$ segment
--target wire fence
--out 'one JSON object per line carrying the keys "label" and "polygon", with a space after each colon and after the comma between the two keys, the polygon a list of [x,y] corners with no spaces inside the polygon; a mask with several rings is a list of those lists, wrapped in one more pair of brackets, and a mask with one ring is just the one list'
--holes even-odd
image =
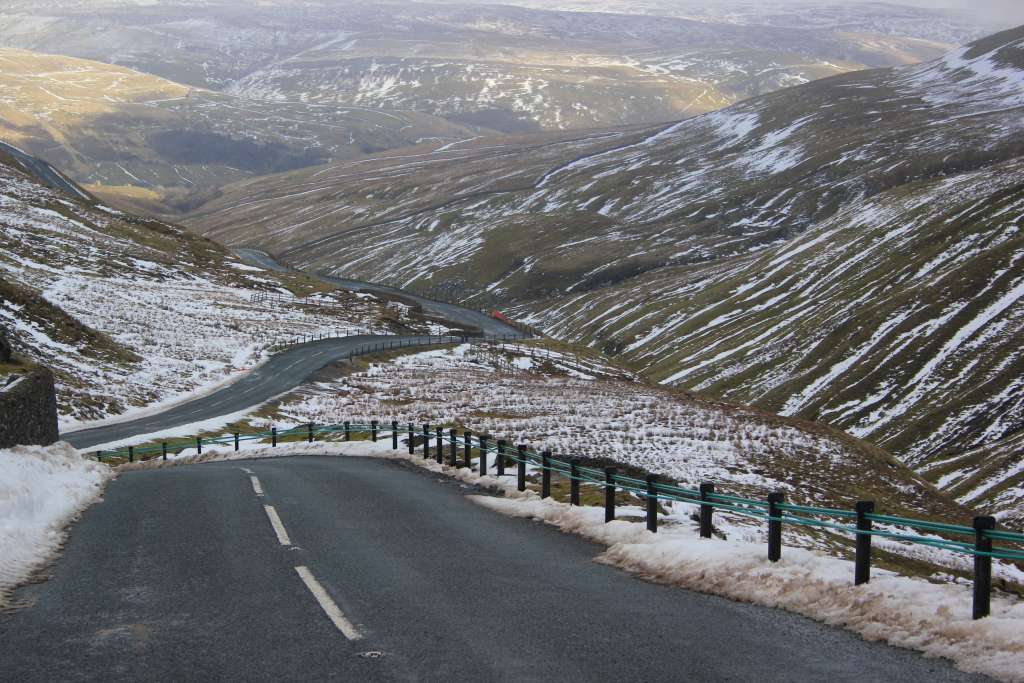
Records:
{"label": "wire fence", "polygon": [[[656,474],[640,479],[619,473],[616,467],[593,468],[584,466],[579,459],[557,460],[549,451],[536,452],[525,445],[512,446],[506,441],[455,429],[424,423],[421,428],[410,423],[401,427],[396,420],[385,426],[375,419],[368,423],[345,422],[339,425],[305,425],[288,429],[233,434],[211,438],[198,438],[94,452],[98,461],[167,459],[169,454],[194,449],[201,455],[204,447],[227,446],[239,451],[242,443],[250,441],[270,442],[272,448],[285,441],[313,442],[319,437],[339,437],[347,441],[365,434],[374,442],[389,433],[393,450],[399,450],[402,437],[411,456],[419,449],[424,459],[433,457],[437,462],[476,470],[484,477],[494,468],[495,476],[511,476],[506,470],[514,468],[519,492],[527,489],[527,469],[541,472],[540,497],[550,498],[554,475],[570,481],[570,505],[581,505],[581,486],[599,487],[604,493],[605,522],[616,519],[616,493],[624,492],[646,501],[646,526],[652,532],[658,532],[658,504],[662,501],[697,505],[700,537],[713,538],[715,511],[755,519],[767,525],[768,559],[774,563],[781,558],[783,525],[822,529],[851,536],[855,539],[854,582],[857,586],[870,581],[872,541],[875,537],[954,552],[974,558],[973,619],[989,616],[993,559],[1024,563],[1024,534],[997,529],[995,517],[974,516],[971,526],[951,524],[877,513],[873,501],[859,501],[852,510],[787,503],[782,492],[771,492],[762,500],[718,492],[713,482],[705,482],[695,489],[661,481]],[[908,528],[915,534],[878,528],[874,524]]]}

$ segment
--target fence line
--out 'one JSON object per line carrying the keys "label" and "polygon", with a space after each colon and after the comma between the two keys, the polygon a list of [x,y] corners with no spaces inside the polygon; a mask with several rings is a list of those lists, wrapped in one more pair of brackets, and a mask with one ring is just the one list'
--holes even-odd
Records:
{"label": "fence line", "polygon": [[[874,501],[858,501],[853,510],[788,504],[781,492],[771,492],[763,501],[716,492],[714,482],[704,482],[696,489],[665,483],[656,474],[639,479],[619,474],[615,466],[599,469],[582,466],[580,459],[558,460],[548,451],[536,452],[521,444],[512,449],[507,441],[463,430],[461,438],[453,427],[445,435],[443,427],[424,423],[421,431],[410,422],[403,428],[394,419],[386,430],[377,419],[367,423],[344,422],[340,425],[306,425],[280,431],[275,427],[267,431],[205,439],[198,437],[186,441],[95,452],[97,460],[116,458],[131,462],[161,457],[166,460],[169,452],[195,448],[200,455],[204,446],[227,445],[238,451],[242,441],[270,441],[273,448],[283,439],[298,436],[312,444],[319,435],[341,435],[349,442],[355,434],[368,434],[373,441],[390,431],[392,449],[397,451],[403,433],[410,456],[419,447],[425,460],[432,457],[438,462],[472,469],[476,450],[477,472],[486,476],[493,461],[497,476],[510,476],[506,470],[513,464],[519,492],[527,489],[527,467],[541,469],[541,498],[550,498],[553,474],[570,480],[570,505],[580,506],[581,485],[596,486],[604,490],[605,523],[616,519],[616,493],[621,490],[646,501],[646,528],[658,532],[658,500],[693,504],[699,507],[699,533],[702,538],[712,538],[714,510],[761,520],[767,524],[769,561],[779,561],[783,547],[782,534],[783,524],[826,529],[852,535],[855,540],[854,585],[870,582],[872,539],[878,537],[947,550],[974,557],[973,619],[989,616],[992,585],[992,558],[1024,562],[1024,534],[996,529],[995,517],[976,516],[970,527],[876,513]],[[962,541],[875,529],[875,523],[905,526],[915,530],[973,539]],[[1023,546],[1019,548],[995,547],[995,541]]]}

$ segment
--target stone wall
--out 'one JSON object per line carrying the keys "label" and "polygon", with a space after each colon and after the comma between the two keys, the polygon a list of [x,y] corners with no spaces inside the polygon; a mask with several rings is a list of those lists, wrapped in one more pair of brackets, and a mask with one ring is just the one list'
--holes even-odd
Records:
{"label": "stone wall", "polygon": [[57,407],[53,375],[48,370],[40,369],[16,377],[13,382],[0,387],[0,448],[7,448],[16,445],[50,445],[59,439],[57,421]]}

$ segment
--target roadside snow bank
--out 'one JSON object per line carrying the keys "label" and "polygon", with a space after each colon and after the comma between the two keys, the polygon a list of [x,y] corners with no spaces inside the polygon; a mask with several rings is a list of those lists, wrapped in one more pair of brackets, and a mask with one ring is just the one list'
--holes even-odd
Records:
{"label": "roadside snow bank", "polygon": [[109,467],[87,460],[67,443],[59,443],[49,447],[23,446],[0,451],[0,607],[4,606],[12,589],[29,578],[33,572],[59,550],[64,538],[64,528],[80,511],[99,498],[104,485],[113,474]]}
{"label": "roadside snow bank", "polygon": [[656,534],[650,533],[640,523],[621,521],[604,524],[602,509],[574,507],[532,495],[518,499],[472,496],[475,502],[506,515],[540,520],[610,547],[596,559],[651,580],[741,601],[783,609],[859,633],[863,638],[923,652],[928,657],[947,657],[964,671],[981,673],[1007,681],[1024,681],[1024,603],[994,597],[991,618],[971,621],[971,591],[968,586],[932,583],[875,569],[870,583],[857,587],[852,584],[853,563],[803,549],[784,547],[782,560],[774,564],[767,562],[765,545],[732,540],[701,539],[692,526],[664,527]]}

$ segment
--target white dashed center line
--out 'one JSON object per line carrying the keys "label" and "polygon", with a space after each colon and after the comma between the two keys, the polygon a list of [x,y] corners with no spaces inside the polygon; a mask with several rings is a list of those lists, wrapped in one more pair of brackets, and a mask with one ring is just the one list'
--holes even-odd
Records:
{"label": "white dashed center line", "polygon": [[[337,629],[350,641],[362,639],[362,635],[354,625],[347,619],[338,606],[323,587],[306,566],[295,566],[296,570],[305,585],[315,598],[324,612],[330,619]],[[263,506],[281,546],[291,547],[291,542],[283,523],[275,508],[269,505]],[[245,470],[250,474],[250,478],[254,492],[258,497],[263,497],[264,493],[260,481],[250,470]]]}
{"label": "white dashed center line", "polygon": [[307,587],[316,599],[323,610],[342,634],[349,640],[358,640],[362,638],[362,634],[357,629],[345,616],[337,605],[307,567],[298,565],[295,569]]}
{"label": "white dashed center line", "polygon": [[282,546],[291,546],[291,542],[282,522],[274,507],[266,505],[264,507],[273,528],[277,536],[279,541]]}

